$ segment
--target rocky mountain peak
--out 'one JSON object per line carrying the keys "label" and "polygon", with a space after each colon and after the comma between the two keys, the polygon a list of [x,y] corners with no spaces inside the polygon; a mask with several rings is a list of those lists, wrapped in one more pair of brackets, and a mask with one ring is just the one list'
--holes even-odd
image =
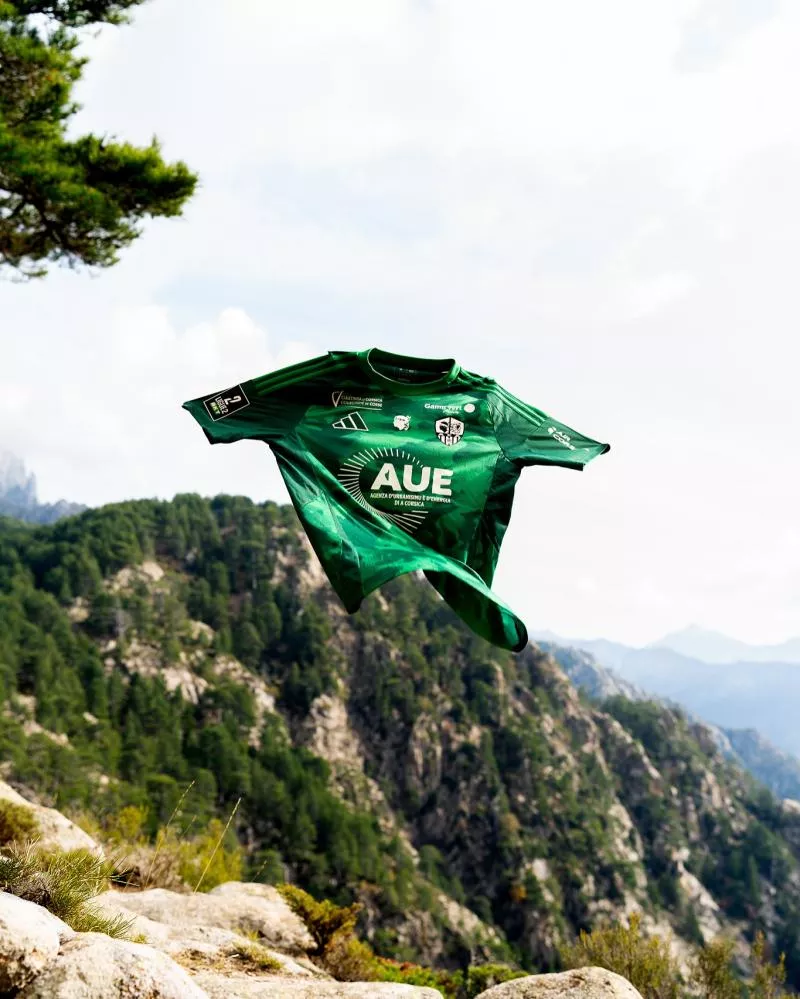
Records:
{"label": "rocky mountain peak", "polygon": [[64,517],[74,515],[85,510],[85,506],[60,500],[52,504],[42,504],[38,502],[36,476],[27,471],[24,461],[10,451],[0,449],[0,516],[7,516],[35,523],[52,523]]}

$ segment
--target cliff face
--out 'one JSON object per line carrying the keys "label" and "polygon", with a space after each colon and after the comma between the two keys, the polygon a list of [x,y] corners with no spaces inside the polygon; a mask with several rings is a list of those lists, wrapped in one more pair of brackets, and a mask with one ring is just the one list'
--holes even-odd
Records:
{"label": "cliff face", "polygon": [[[716,742],[725,757],[737,763],[780,798],[800,799],[800,760],[779,748],[754,729],[725,729],[704,722],[707,731]],[[572,682],[594,700],[601,703],[609,697],[621,696],[631,700],[652,700],[670,708],[670,702],[644,690],[628,681],[613,669],[601,665],[592,654],[581,649],[543,641],[539,646],[553,656]],[[757,673],[759,666],[753,665],[753,674]]]}
{"label": "cliff face", "polygon": [[163,822],[188,783],[193,814],[226,813],[241,798],[234,825],[254,876],[295,879],[318,893],[364,901],[365,932],[382,952],[450,965],[509,955],[540,971],[558,966],[558,948],[579,930],[641,909],[650,929],[672,929],[678,949],[726,930],[740,937],[761,926],[786,954],[790,977],[800,982],[795,927],[800,924],[800,838],[797,815],[725,758],[708,729],[661,705],[612,696],[601,709],[581,696],[552,658],[536,645],[513,657],[472,636],[427,585],[410,576],[395,581],[370,598],[356,616],[344,615],[289,511],[238,499],[181,497],[171,503],[132,503],[93,512],[58,526],[0,537],[0,673],[0,752],[6,777],[35,787],[60,804],[111,810],[135,799]]}

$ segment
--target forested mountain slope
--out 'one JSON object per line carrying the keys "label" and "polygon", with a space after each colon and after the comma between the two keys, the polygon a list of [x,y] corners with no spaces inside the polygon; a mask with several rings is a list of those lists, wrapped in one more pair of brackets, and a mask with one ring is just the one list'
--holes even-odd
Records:
{"label": "forested mountain slope", "polygon": [[189,786],[181,811],[200,826],[213,815],[228,816],[241,798],[232,826],[248,855],[248,878],[295,880],[317,894],[366,902],[364,931],[384,954],[454,965],[474,956],[506,955],[540,971],[557,965],[559,945],[583,928],[640,908],[649,927],[671,927],[680,941],[715,936],[723,927],[742,937],[761,927],[786,955],[791,979],[800,983],[800,818],[722,757],[706,730],[663,706],[612,697],[602,710],[582,699],[552,659],[533,645],[517,657],[490,647],[467,631],[428,585],[409,575],[384,586],[355,616],[344,615],[289,509],[233,497],[178,496],[173,502],[136,501],[94,510],[45,528],[5,520],[0,527],[0,752],[3,778],[31,787],[58,806],[109,814],[132,802],[148,807],[152,832],[166,821]]}
{"label": "forested mountain slope", "polygon": [[[726,729],[695,719],[702,722],[725,756],[736,763],[769,788],[780,798],[800,799],[800,759],[778,748],[754,729]],[[542,640],[538,645],[554,658],[572,682],[595,702],[602,703],[608,697],[622,696],[632,700],[651,700],[668,707],[674,706],[671,702],[645,691],[626,680],[614,670],[600,664],[592,654],[581,649]]]}

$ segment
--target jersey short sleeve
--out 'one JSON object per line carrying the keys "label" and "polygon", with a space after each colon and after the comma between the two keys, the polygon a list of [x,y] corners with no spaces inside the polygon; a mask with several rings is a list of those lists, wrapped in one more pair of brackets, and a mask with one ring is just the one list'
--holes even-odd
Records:
{"label": "jersey short sleeve", "polygon": [[291,431],[302,416],[305,408],[301,395],[296,392],[297,386],[318,375],[330,363],[327,355],[287,367],[184,403],[183,408],[189,411],[201,426],[210,443],[228,443],[247,438],[258,439],[270,444],[275,443]]}
{"label": "jersey short sleeve", "polygon": [[554,419],[542,411],[522,401],[498,385],[490,395],[498,443],[509,460],[519,465],[556,465],[581,470],[592,459],[610,450],[610,445],[596,441]]}

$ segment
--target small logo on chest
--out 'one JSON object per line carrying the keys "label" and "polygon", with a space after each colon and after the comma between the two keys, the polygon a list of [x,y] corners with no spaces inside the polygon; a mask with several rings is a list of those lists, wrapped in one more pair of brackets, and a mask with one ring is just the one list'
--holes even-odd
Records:
{"label": "small logo on chest", "polygon": [[435,429],[437,436],[441,442],[447,446],[451,446],[457,444],[462,438],[464,431],[464,423],[452,417],[445,417],[435,421]]}
{"label": "small logo on chest", "polygon": [[356,411],[354,411],[335,421],[331,425],[334,429],[354,431],[368,431],[369,429],[360,413]]}

